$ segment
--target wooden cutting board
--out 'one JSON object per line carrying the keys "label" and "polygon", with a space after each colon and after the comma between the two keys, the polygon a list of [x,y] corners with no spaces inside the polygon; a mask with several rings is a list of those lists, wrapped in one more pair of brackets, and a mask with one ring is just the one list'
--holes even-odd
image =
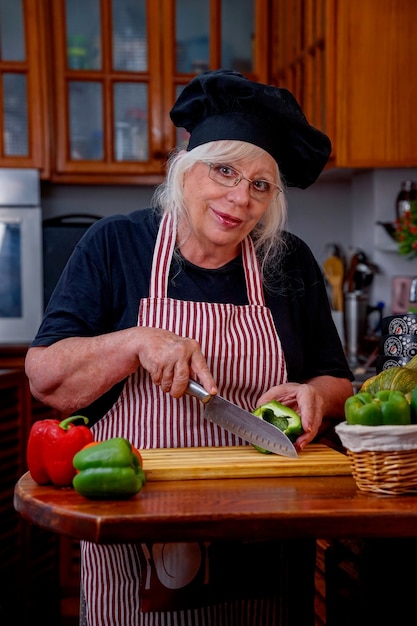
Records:
{"label": "wooden cutting board", "polygon": [[268,477],[281,476],[318,476],[347,475],[351,474],[350,462],[347,456],[328,447],[320,444],[310,444],[299,455],[297,459],[288,458],[272,454],[262,454],[251,446],[233,447],[219,447],[156,449],[141,450],[144,470],[149,481],[226,478]]}

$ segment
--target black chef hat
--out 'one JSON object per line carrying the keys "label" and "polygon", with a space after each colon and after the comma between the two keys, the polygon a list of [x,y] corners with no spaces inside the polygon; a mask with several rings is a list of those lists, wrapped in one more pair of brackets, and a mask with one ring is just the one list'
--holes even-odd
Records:
{"label": "black chef hat", "polygon": [[227,70],[207,71],[197,76],[185,87],[171,110],[170,115],[175,126],[184,128],[191,134],[187,150],[208,142],[226,139],[245,141],[259,146],[269,153],[276,161],[287,185],[304,189],[315,181],[326,164],[331,152],[331,142],[327,136],[309,124],[296,100],[288,90],[251,81],[235,71]]}

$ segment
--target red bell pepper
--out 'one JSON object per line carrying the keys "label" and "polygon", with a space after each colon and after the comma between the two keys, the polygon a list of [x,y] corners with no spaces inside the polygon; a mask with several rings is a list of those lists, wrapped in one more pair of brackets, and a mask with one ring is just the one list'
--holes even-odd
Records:
{"label": "red bell pepper", "polygon": [[[91,431],[86,425],[89,419],[83,416],[75,415],[60,421],[56,419],[46,419],[35,422],[32,426],[27,447],[27,463],[29,471],[34,481],[41,485],[50,484],[62,487],[71,485],[76,472],[73,463],[73,458],[78,451],[95,439]],[[84,425],[76,425],[74,421],[83,419]]]}

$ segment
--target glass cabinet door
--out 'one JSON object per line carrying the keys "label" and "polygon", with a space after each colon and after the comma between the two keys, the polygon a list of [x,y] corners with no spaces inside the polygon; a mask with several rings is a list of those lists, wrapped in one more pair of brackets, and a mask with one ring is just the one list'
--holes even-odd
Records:
{"label": "glass cabinet door", "polygon": [[58,172],[101,172],[124,173],[155,170],[161,156],[159,106],[149,106],[151,100],[157,102],[161,70],[159,59],[160,34],[157,28],[152,28],[152,38],[147,37],[151,26],[160,22],[157,3],[146,0],[57,0],[55,7],[55,23],[60,25],[57,34],[57,99],[59,103],[57,114]]}
{"label": "glass cabinet door", "polygon": [[175,27],[176,73],[199,73],[210,69],[210,0],[200,0],[196,3],[191,0],[176,0],[175,7]]}
{"label": "glass cabinet door", "polygon": [[221,67],[234,70],[244,74],[251,74],[254,70],[254,46],[256,22],[255,7],[255,0],[222,0],[221,5]]}
{"label": "glass cabinet door", "polygon": [[[5,156],[28,156],[29,151],[28,132],[27,87],[27,74],[4,70],[1,75],[2,83],[1,87],[4,130],[3,131],[3,148]],[[10,1],[0,0],[0,53],[2,62],[13,62],[24,63],[26,58],[23,9],[21,0]]]}
{"label": "glass cabinet door", "polygon": [[40,108],[42,104],[42,87],[38,74],[41,64],[41,59],[39,55],[38,31],[39,21],[34,0],[29,0],[25,3],[21,0],[0,0],[0,161],[0,165],[9,165],[37,167],[41,165],[43,143],[44,139],[41,135],[43,128]]}
{"label": "glass cabinet door", "polygon": [[26,76],[10,72],[4,72],[2,75],[2,83],[4,123],[4,152],[5,156],[28,156],[29,152],[28,131],[27,87]]}
{"label": "glass cabinet door", "polygon": [[231,69],[241,72],[251,73],[254,69],[253,48],[256,27],[255,0],[221,0],[221,2],[210,0],[176,0],[175,7],[176,67],[176,73],[199,73],[211,69],[220,68]]}
{"label": "glass cabinet door", "polygon": [[70,80],[68,84],[69,126],[69,141],[70,159],[75,161],[80,160],[99,160],[103,159],[104,152],[103,145],[103,92],[101,83],[92,81],[82,81]]}
{"label": "glass cabinet door", "polygon": [[126,83],[116,83],[114,90],[114,127],[113,131],[115,140],[114,147],[114,159],[119,162],[122,161],[147,161],[149,158],[149,148],[148,127],[147,123],[148,117],[148,89],[146,84],[124,82]]}
{"label": "glass cabinet door", "polygon": [[[111,62],[110,73],[114,73],[115,80],[109,83],[112,96],[112,152],[109,159],[116,162],[129,161],[147,161],[149,154],[147,119],[148,109],[148,94],[147,85],[137,81],[136,72],[147,72],[147,45],[145,0],[111,0]],[[104,127],[104,94],[105,84],[91,80],[68,80],[68,86],[70,160],[103,160],[105,156]],[[101,34],[101,17],[99,0],[66,0],[66,30],[67,70],[103,72],[102,51],[104,47]],[[131,73],[135,81],[115,79],[118,73]]]}

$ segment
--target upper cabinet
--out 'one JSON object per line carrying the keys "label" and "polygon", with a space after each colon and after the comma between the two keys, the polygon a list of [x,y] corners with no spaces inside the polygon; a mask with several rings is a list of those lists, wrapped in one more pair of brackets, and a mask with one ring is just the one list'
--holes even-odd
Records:
{"label": "upper cabinet", "polygon": [[53,109],[54,149],[52,179],[65,181],[102,180],[109,182],[156,182],[162,175],[167,153],[184,138],[181,132],[176,133],[169,117],[169,112],[180,90],[193,76],[205,70],[226,67],[238,70],[257,79],[266,79],[267,52],[266,43],[267,23],[255,8],[255,0],[54,0],[50,3],[53,28],[53,88],[55,105]]}
{"label": "upper cabinet", "polygon": [[249,78],[289,88],[300,102],[309,121],[326,132],[332,140],[333,150],[329,166],[356,168],[417,166],[417,117],[414,112],[417,95],[417,71],[414,30],[417,19],[417,0],[367,0],[361,3],[350,0],[41,0],[0,0],[0,167],[36,167],[44,178],[57,182],[84,183],[156,184],[162,179],[167,153],[187,140],[186,132],[173,127],[168,113],[185,83],[203,70],[221,68],[236,69]]}
{"label": "upper cabinet", "polygon": [[46,41],[41,3],[36,0],[1,0],[0,5],[0,167],[31,167],[40,169],[45,177],[48,173],[47,147],[49,139],[49,130],[47,124],[48,102],[47,103],[45,66],[46,56],[44,45]]}
{"label": "upper cabinet", "polygon": [[272,12],[272,70],[271,81],[292,91],[300,102],[310,122],[326,132],[332,140],[333,150],[330,165],[349,168],[412,167],[417,166],[417,118],[415,114],[415,103],[417,99],[417,69],[414,31],[417,20],[417,2],[413,0],[367,0],[361,3],[348,0],[274,0]]}

